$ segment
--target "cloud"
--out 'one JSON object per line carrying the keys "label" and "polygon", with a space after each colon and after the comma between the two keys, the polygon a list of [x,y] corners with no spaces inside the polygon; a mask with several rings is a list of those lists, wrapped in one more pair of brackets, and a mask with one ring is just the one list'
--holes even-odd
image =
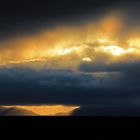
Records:
{"label": "cloud", "polygon": [[[55,28],[45,28],[32,35],[15,37],[0,41],[0,66],[9,66],[17,64],[36,69],[42,69],[46,66],[52,69],[76,69],[80,65],[84,58],[88,58],[92,61],[99,61],[111,62],[129,61],[131,55],[134,60],[140,58],[140,52],[138,48],[139,46],[139,33],[136,37],[132,35],[132,31],[130,31],[126,34],[122,29],[126,28],[122,17],[122,13],[116,12],[109,12],[101,18],[95,21],[91,20],[85,23],[80,25],[74,24],[73,26],[69,25],[60,25]],[[33,62],[38,62],[38,64],[34,65]],[[128,34],[130,35],[128,38]],[[42,65],[42,67],[39,66]]]}
{"label": "cloud", "polygon": [[130,72],[139,71],[140,69],[140,62],[127,62],[111,63],[107,64],[103,62],[98,62],[96,63],[82,63],[79,68],[80,71],[87,72]]}
{"label": "cloud", "polygon": [[[89,86],[96,86],[96,79],[92,76],[87,74],[83,74],[69,70],[57,70],[45,69],[40,71],[36,71],[32,69],[24,68],[2,68],[4,69],[0,69],[0,77],[3,78],[3,82],[2,80],[0,81],[3,86],[7,84],[7,82],[13,81],[24,85],[27,81],[29,84],[33,84],[32,83],[42,87],[45,86],[49,87],[53,86],[60,87],[70,87],[72,86],[77,87],[84,86],[85,81],[86,82],[89,83]],[[6,85],[9,86],[11,85]],[[88,88],[88,85],[87,86]]]}
{"label": "cloud", "polygon": [[9,104],[13,103],[17,104],[32,103],[66,103],[67,105],[67,100],[72,103],[76,103],[76,99],[80,96],[76,93],[82,91],[81,88],[85,88],[85,90],[87,90],[86,88],[93,87],[97,85],[96,83],[96,79],[91,77],[91,76],[83,74],[77,74],[71,71],[67,70],[50,70],[36,71],[31,69],[15,68],[2,68],[4,69],[0,69],[0,98],[1,104]]}
{"label": "cloud", "polygon": [[[109,83],[113,82],[112,84],[113,86],[113,83],[117,84],[119,88],[134,88],[132,89],[136,88],[136,93],[138,89],[139,91],[140,82],[140,78],[139,80],[140,72],[139,74],[140,68],[140,62],[136,61],[137,62],[128,62],[112,63],[107,64],[103,63],[82,63],[79,68],[79,70],[84,72],[91,73],[108,73],[108,75],[112,75],[111,74],[114,73],[113,75],[116,75],[116,77],[110,76],[107,77],[107,82],[110,79],[111,82]],[[117,80],[118,78],[118,81],[114,81]]]}
{"label": "cloud", "polygon": [[[78,23],[83,21],[91,15],[92,18],[104,14],[108,9],[112,9],[117,3],[121,3],[116,0],[112,1],[108,0],[101,0],[100,2],[96,0],[94,1],[88,0],[84,1],[78,0],[73,2],[70,0],[66,1],[62,0],[57,1],[57,0],[38,1],[33,4],[32,1],[28,1],[22,0],[22,5],[20,5],[20,9],[18,6],[14,6],[19,4],[21,4],[16,1],[9,2],[9,6],[7,8],[7,3],[3,2],[2,1],[3,8],[0,9],[1,16],[0,21],[0,31],[1,29],[0,36],[1,39],[4,36],[12,36],[16,34],[18,34],[16,36],[23,34],[29,34],[34,33],[39,30],[40,30],[46,26],[50,28],[57,25],[58,24],[60,24],[60,22],[65,23],[69,22],[68,23],[70,24],[77,21]],[[12,16],[12,20],[10,20],[11,18]]]}
{"label": "cloud", "polygon": [[[31,69],[15,68],[4,68],[0,70],[0,101],[1,105],[25,104],[55,104],[78,105],[82,106],[85,105],[103,105],[101,106],[107,105],[112,106],[112,105],[116,106],[120,105],[124,106],[131,105],[135,106],[135,105],[139,106],[139,101],[140,97],[139,94],[140,90],[138,85],[139,85],[138,81],[135,78],[131,80],[129,78],[130,75],[127,76],[111,74],[110,73],[101,75],[88,74],[76,72],[69,70],[51,70],[47,69],[40,71],[36,71]],[[130,83],[127,81],[131,81]],[[134,84],[137,83],[137,87],[136,84]]]}

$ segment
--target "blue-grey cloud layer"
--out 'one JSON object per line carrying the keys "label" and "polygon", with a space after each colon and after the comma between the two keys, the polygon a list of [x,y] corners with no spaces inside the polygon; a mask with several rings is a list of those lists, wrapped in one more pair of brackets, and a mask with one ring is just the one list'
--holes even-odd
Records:
{"label": "blue-grey cloud layer", "polygon": [[0,69],[0,101],[1,105],[6,104],[47,104],[51,103],[56,104],[74,104],[87,106],[88,105],[97,106],[95,105],[108,106],[139,106],[140,90],[139,86],[140,84],[138,67],[136,67],[137,71],[133,72],[131,69],[127,72],[123,72],[116,75],[118,73],[110,73],[106,76],[99,77],[95,75],[88,74],[78,73],[68,70],[48,70],[48,69],[40,71],[35,71],[30,69],[16,68],[6,68]]}

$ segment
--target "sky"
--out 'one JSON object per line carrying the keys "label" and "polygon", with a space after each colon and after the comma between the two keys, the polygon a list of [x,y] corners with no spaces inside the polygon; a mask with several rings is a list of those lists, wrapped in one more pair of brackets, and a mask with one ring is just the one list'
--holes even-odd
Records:
{"label": "sky", "polygon": [[17,1],[3,1],[0,8],[0,100],[1,110],[3,106],[7,107],[12,106],[25,108],[29,105],[33,111],[32,106],[39,106],[39,113],[43,114],[40,106],[51,105],[55,105],[56,109],[54,110],[60,110],[56,107],[61,106],[61,110],[72,111],[68,106],[73,106],[72,109],[77,109],[70,115],[139,115],[140,103],[140,78],[139,80],[140,72],[140,19],[139,21],[140,4],[139,0],[128,1],[114,0],[79,0],[75,1],[69,0],[52,0],[40,1],[25,0]]}

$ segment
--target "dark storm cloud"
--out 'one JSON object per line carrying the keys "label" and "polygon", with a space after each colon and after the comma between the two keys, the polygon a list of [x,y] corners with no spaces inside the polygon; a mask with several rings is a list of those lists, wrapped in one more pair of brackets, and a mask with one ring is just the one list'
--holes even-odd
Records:
{"label": "dark storm cloud", "polygon": [[84,72],[132,72],[139,71],[140,69],[140,62],[125,62],[113,63],[107,64],[99,62],[95,63],[82,63],[79,68],[79,70],[83,71]]}
{"label": "dark storm cloud", "polygon": [[[97,97],[98,103],[94,102],[90,105],[84,105],[74,111],[72,115],[75,116],[140,116],[140,103],[139,105],[140,99],[140,95],[139,97],[140,89],[140,63],[138,62],[130,62],[128,63],[122,63],[106,65],[104,63],[103,65],[99,64],[85,64],[81,66],[81,69],[87,72],[102,72],[104,71],[108,73],[114,72],[118,71],[120,73],[120,77],[119,86],[117,89],[114,87],[110,90],[106,89],[102,91],[98,92],[98,93],[102,92],[103,93],[99,95],[102,96],[102,94],[107,94],[107,97],[109,98],[104,98],[104,100],[99,100]],[[112,79],[111,81],[115,83],[115,84],[119,84]]]}
{"label": "dark storm cloud", "polygon": [[76,104],[77,97],[80,97],[74,94],[78,92],[81,87],[88,87],[88,83],[91,87],[92,86],[96,85],[96,81],[89,76],[87,75],[76,74],[71,71],[67,70],[62,71],[46,70],[38,72],[33,70],[27,69],[22,69],[14,68],[12,69],[1,69],[0,72],[0,97],[1,95],[0,102],[2,103],[6,103],[8,104],[13,103],[17,104],[28,103],[30,104],[35,103],[55,103],[59,102],[59,103],[63,102],[67,103],[67,98],[69,103],[70,102],[75,102]]}
{"label": "dark storm cloud", "polygon": [[62,0],[45,0],[47,1],[41,0],[36,1],[32,0],[22,0],[19,2],[18,0],[12,1],[9,0],[9,2],[2,2],[1,13],[0,13],[2,17],[0,18],[7,18],[3,16],[6,15],[10,17],[10,16],[16,19],[17,18],[18,20],[23,19],[41,19],[46,17],[47,19],[56,18],[60,18],[69,16],[70,18],[76,15],[79,15],[90,12],[93,10],[98,12],[111,7],[117,4],[118,3],[120,3],[120,1],[116,0],[112,1],[112,0],[75,0],[66,0],[68,1]]}
{"label": "dark storm cloud", "polygon": [[127,1],[129,2],[125,1],[127,2],[123,5],[120,5],[120,10],[122,10],[124,12],[125,16],[124,15],[125,22],[127,23],[128,29],[130,26],[130,29],[133,25],[133,27],[138,26],[139,28],[140,20],[138,17],[139,17],[140,9],[140,1],[139,0],[135,0],[133,1]]}
{"label": "dark storm cloud", "polygon": [[[71,87],[75,86],[77,87],[84,86],[84,83],[89,83],[89,86],[96,86],[96,80],[95,78],[90,76],[90,75],[85,74],[81,74],[75,73],[70,70],[50,70],[46,69],[41,71],[37,71],[29,69],[15,68],[11,68],[7,69],[0,69],[0,78],[5,80],[0,80],[1,84],[8,86],[12,86],[11,84],[7,85],[6,85],[9,80],[14,81],[15,87],[20,81],[19,85],[20,84],[26,85],[28,81],[28,84],[34,84],[39,86],[56,87]],[[88,85],[87,86],[88,88]]]}
{"label": "dark storm cloud", "polygon": [[1,40],[8,37],[16,36],[26,34],[33,34],[41,30],[39,29],[49,28],[53,27],[59,25],[57,24],[67,23],[71,25],[76,23],[76,22],[80,24],[82,22],[88,20],[88,16],[95,20],[106,13],[107,12],[113,10],[111,9],[116,9],[116,7],[120,7],[119,5],[123,6],[122,10],[126,5],[134,5],[128,1],[127,2],[123,2],[120,0],[85,0],[66,0],[46,0],[48,1],[40,0],[36,1],[30,0],[25,0],[17,1],[19,0],[11,1],[9,0],[8,2],[6,1],[1,2],[0,13],[0,38]]}
{"label": "dark storm cloud", "polygon": [[[137,79],[133,78],[131,83],[127,82],[123,82],[130,80],[129,77],[131,75],[121,76],[116,78],[112,76],[110,76],[99,78],[87,74],[83,74],[75,73],[71,71],[67,70],[50,70],[36,71],[28,69],[16,68],[10,68],[8,69],[4,68],[0,70],[0,105],[27,104],[73,104],[82,106],[86,105],[99,106],[97,105],[103,106],[139,106],[139,101],[140,97],[139,93],[140,91],[139,86],[133,86]],[[138,77],[135,74],[134,77]],[[119,81],[115,80],[119,78]]]}
{"label": "dark storm cloud", "polygon": [[80,65],[79,70],[84,72],[88,72],[92,73],[97,72],[105,72],[109,73],[116,72],[120,73],[121,80],[119,82],[121,86],[121,88],[127,87],[125,88],[134,87],[132,88],[137,87],[139,90],[140,82],[140,78],[139,80],[140,72],[140,62],[122,62],[120,63],[114,63],[110,64],[100,63],[84,63]]}

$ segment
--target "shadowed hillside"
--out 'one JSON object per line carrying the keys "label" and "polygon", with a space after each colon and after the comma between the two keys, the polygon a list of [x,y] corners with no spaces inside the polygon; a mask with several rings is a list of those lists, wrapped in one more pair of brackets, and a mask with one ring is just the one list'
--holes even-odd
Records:
{"label": "shadowed hillside", "polygon": [[10,108],[4,107],[0,107],[0,116],[37,116],[40,114],[33,113],[32,111],[24,110],[26,109],[21,109],[14,107],[8,107]]}

